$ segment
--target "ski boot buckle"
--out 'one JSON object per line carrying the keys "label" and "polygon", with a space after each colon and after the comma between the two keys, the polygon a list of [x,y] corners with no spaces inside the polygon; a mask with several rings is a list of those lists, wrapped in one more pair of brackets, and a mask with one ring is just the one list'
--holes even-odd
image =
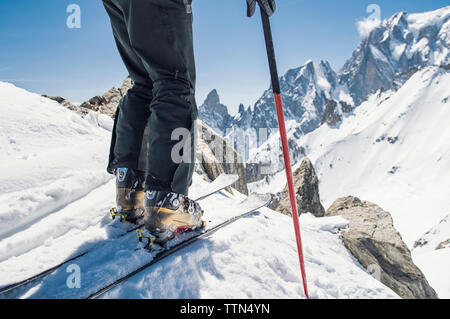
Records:
{"label": "ski boot buckle", "polygon": [[148,230],[144,229],[138,229],[136,231],[139,241],[140,242],[144,242],[142,241],[147,240],[148,242],[146,246],[147,249],[149,249],[152,247],[156,240],[156,237],[151,234]]}
{"label": "ski boot buckle", "polygon": [[125,223],[127,219],[128,215],[125,213],[119,213],[117,209],[118,208],[111,208],[110,213],[113,220],[115,220],[116,217],[118,217],[120,218],[122,223]]}

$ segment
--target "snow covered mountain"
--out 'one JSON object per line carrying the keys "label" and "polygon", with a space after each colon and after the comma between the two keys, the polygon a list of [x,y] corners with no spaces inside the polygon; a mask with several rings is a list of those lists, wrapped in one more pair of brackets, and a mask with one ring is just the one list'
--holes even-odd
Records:
{"label": "snow covered mountain", "polygon": [[[430,65],[446,65],[450,63],[450,6],[431,12],[412,14],[401,12],[379,23],[361,43],[339,73],[335,72],[325,60],[317,64],[309,61],[299,68],[289,70],[280,80],[286,120],[291,122],[291,138],[295,139],[314,130],[324,123],[334,126],[339,124],[354,108],[358,106],[370,96],[380,90],[399,89],[419,68]],[[257,163],[258,153],[255,149],[265,142],[266,137],[277,133],[277,123],[272,90],[268,89],[252,107],[244,108],[241,104],[238,114],[231,119],[225,106],[220,104],[216,92],[212,92],[200,109],[200,118],[227,137],[246,160],[250,159],[250,163]],[[252,180],[263,177],[250,165],[248,177]],[[300,160],[302,154],[302,150],[293,150],[294,161]],[[275,165],[275,169],[281,169],[280,165]],[[260,132],[261,128],[266,130]]]}
{"label": "snow covered mountain", "polygon": [[[399,13],[381,23],[377,28],[373,29],[347,62],[339,74],[333,77],[331,83],[339,83],[338,96],[334,95],[322,101],[325,107],[317,111],[314,116],[311,128],[315,129],[324,123],[334,126],[339,125],[342,120],[351,114],[353,107],[357,107],[372,94],[379,91],[398,90],[416,72],[421,68],[428,65],[441,65],[445,67],[450,61],[450,5],[437,11],[415,14]],[[260,179],[264,176],[259,172],[261,164],[270,162],[270,172],[274,173],[283,169],[282,158],[278,156],[280,147],[277,132],[270,142],[256,148],[251,149],[249,159],[249,176],[252,181]],[[286,110],[287,116],[292,159],[296,164],[306,152],[303,147],[297,147],[295,141],[312,130],[305,130],[304,126],[298,124],[299,120],[308,122],[306,117],[295,117],[290,110]],[[295,103],[290,103],[290,109],[295,108]],[[351,95],[350,99],[346,94],[347,90]],[[275,121],[275,117],[271,117],[271,121]]]}
{"label": "snow covered mountain", "polygon": [[[115,195],[114,179],[105,173],[109,144],[111,119],[92,112],[85,118],[51,100],[0,81],[0,163],[4,169],[0,179],[0,199],[3,204],[0,210],[0,288],[25,279],[80,253],[90,251],[75,261],[65,265],[42,279],[1,298],[81,298],[128,272],[134,270],[150,258],[146,251],[134,251],[139,242],[133,232],[119,240],[117,236],[131,227],[111,219],[107,210],[114,205]],[[265,208],[253,216],[242,220],[176,253],[162,262],[151,267],[104,296],[114,298],[303,298],[295,241],[290,218]],[[396,294],[376,280],[355,260],[345,247],[337,231],[346,227],[348,223],[340,217],[315,218],[311,215],[303,215],[301,219],[305,246],[305,256],[309,279],[310,295],[314,298],[399,298]],[[233,217],[234,211],[226,208],[243,200],[244,196],[235,191],[233,195],[223,192],[202,203],[207,221]],[[81,271],[80,289],[71,289],[67,282],[72,272],[70,267],[78,266]],[[210,185],[196,174],[191,194],[197,193]]]}
{"label": "snow covered mountain", "polygon": [[[305,134],[317,128],[323,121],[323,114],[327,104],[332,99],[340,102],[337,112],[348,112],[352,109],[353,101],[344,86],[339,85],[339,80],[337,75],[332,69],[328,62],[322,61],[318,64],[309,61],[301,67],[289,70],[280,80],[285,110],[286,120],[292,120],[298,123],[298,130],[301,134]],[[258,146],[264,142],[266,137],[277,131],[278,126],[272,89],[268,89],[253,107],[246,108],[241,104],[238,113],[233,118],[229,115],[227,107],[221,104],[216,90],[212,91],[199,109],[199,118],[211,127],[229,139],[241,153],[244,157],[249,158],[245,152]],[[260,135],[259,129],[267,129],[264,136]],[[246,143],[247,148],[243,147],[242,142]]]}
{"label": "snow covered mountain", "polygon": [[[315,129],[320,123],[320,119],[328,100],[333,99],[353,104],[351,98],[339,84],[337,75],[332,69],[328,62],[322,61],[317,65],[310,60],[302,66],[298,68],[289,70],[280,80],[281,88],[285,110],[285,116],[287,120],[294,120],[299,123],[300,130],[307,133]],[[274,101],[272,90],[268,89],[256,103],[254,107],[244,110],[235,117],[233,124],[241,129],[258,128],[268,128],[272,130],[278,128],[277,120]]]}
{"label": "snow covered mountain", "polygon": [[348,87],[357,106],[368,97],[380,89],[385,90],[390,89],[395,76],[408,70],[430,65],[446,65],[450,63],[450,6],[431,12],[411,14],[401,12],[382,22],[364,39],[339,73],[340,82]]}
{"label": "snow covered mountain", "polygon": [[[450,128],[448,124],[450,120],[450,72],[447,68],[430,66],[424,68],[413,75],[398,91],[392,90],[370,96],[368,100],[362,104],[337,127],[323,125],[315,131],[296,139],[291,139],[291,145],[295,149],[301,149],[312,161],[319,177],[322,203],[328,208],[336,197],[352,195],[377,203],[392,214],[395,226],[409,247],[431,229],[439,224],[439,237],[432,241],[444,242],[449,239],[441,235],[449,234],[448,229],[444,231],[441,227],[448,227],[448,223],[441,222],[449,213],[450,199]],[[250,191],[278,193],[286,186],[285,173],[282,171],[261,181],[250,185]],[[432,286],[445,287],[439,293],[441,297],[450,296],[450,284],[447,274],[441,272],[439,276],[434,272],[439,271],[428,265],[424,271]],[[257,155],[261,161],[271,156],[270,145],[276,145],[277,136],[273,135]],[[447,270],[450,266],[450,248],[437,251],[441,256],[441,262],[446,264]],[[414,257],[418,259],[422,249],[413,250]],[[292,124],[289,128],[291,137],[296,127]],[[434,232],[430,232],[426,237],[429,242]],[[272,168],[277,162],[270,163]]]}
{"label": "snow covered mountain", "polygon": [[[340,85],[337,74],[333,71],[328,62],[322,61],[318,64],[309,61],[298,68],[289,70],[280,80],[285,111],[286,120],[297,122],[297,134],[303,135],[316,129],[323,121],[323,114],[327,104],[331,99],[340,102],[336,112],[345,113],[352,109],[353,102],[345,87]],[[257,101],[253,107],[245,108],[241,104],[238,114],[233,117],[229,123],[229,128],[226,132],[226,136],[245,159],[249,159],[249,151],[256,148],[265,142],[267,138],[278,130],[278,126],[273,94],[271,89],[265,91],[262,97]]]}

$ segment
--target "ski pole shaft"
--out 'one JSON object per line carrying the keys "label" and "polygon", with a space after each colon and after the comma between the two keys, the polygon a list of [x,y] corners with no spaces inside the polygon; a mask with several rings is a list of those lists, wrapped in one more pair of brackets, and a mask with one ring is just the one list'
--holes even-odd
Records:
{"label": "ski pole shaft", "polygon": [[261,15],[265,39],[267,51],[274,96],[282,146],[285,168],[292,211],[293,220],[298,252],[302,278],[304,291],[306,297],[309,298],[303,252],[299,219],[296,197],[294,187],[293,177],[290,159],[290,155],[285,124],[281,94],[280,84],[279,81],[274,48],[269,16],[261,9]]}

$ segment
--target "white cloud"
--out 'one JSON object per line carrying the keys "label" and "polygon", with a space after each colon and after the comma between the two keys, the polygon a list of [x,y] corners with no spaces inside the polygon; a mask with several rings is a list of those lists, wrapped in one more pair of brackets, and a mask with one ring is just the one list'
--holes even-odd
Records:
{"label": "white cloud", "polygon": [[356,24],[358,32],[362,37],[367,37],[370,33],[370,32],[376,28],[381,25],[381,20],[372,18],[365,18],[365,19],[357,21]]}

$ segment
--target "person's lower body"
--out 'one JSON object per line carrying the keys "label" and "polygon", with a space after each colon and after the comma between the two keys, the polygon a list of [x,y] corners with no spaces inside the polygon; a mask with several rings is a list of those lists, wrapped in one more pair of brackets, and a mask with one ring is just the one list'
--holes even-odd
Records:
{"label": "person's lower body", "polygon": [[[186,6],[187,0],[102,0],[110,17],[114,35],[120,54],[129,73],[134,85],[120,102],[115,121],[108,171],[112,174],[116,168],[125,168],[146,172],[145,190],[158,190],[171,191],[181,194],[186,194],[191,183],[195,156],[195,144],[192,137],[182,133],[194,133],[194,126],[197,115],[197,108],[195,100],[195,66],[193,48],[192,23],[192,11]],[[177,145],[184,141],[188,144],[179,152],[173,152]]]}
{"label": "person's lower body", "polygon": [[[119,104],[115,119],[108,168],[108,172],[116,174],[117,183],[117,203],[121,208],[126,207],[133,219],[142,207],[142,187],[146,192],[145,209],[147,226],[154,231],[165,229],[176,231],[199,225],[200,207],[187,198],[188,189],[192,182],[195,160],[195,121],[197,117],[197,108],[195,100],[195,82],[196,78],[193,48],[192,23],[192,13],[189,0],[102,0],[110,19],[114,36],[120,54],[134,84]],[[174,198],[174,194],[180,198],[180,206],[172,205],[171,216],[179,214],[179,218],[170,218],[158,216],[160,211],[168,211],[167,202],[163,199]],[[152,201],[154,193],[163,198],[162,203]],[[185,220],[186,223],[173,224],[171,220]],[[143,187],[141,180],[146,180]]]}

